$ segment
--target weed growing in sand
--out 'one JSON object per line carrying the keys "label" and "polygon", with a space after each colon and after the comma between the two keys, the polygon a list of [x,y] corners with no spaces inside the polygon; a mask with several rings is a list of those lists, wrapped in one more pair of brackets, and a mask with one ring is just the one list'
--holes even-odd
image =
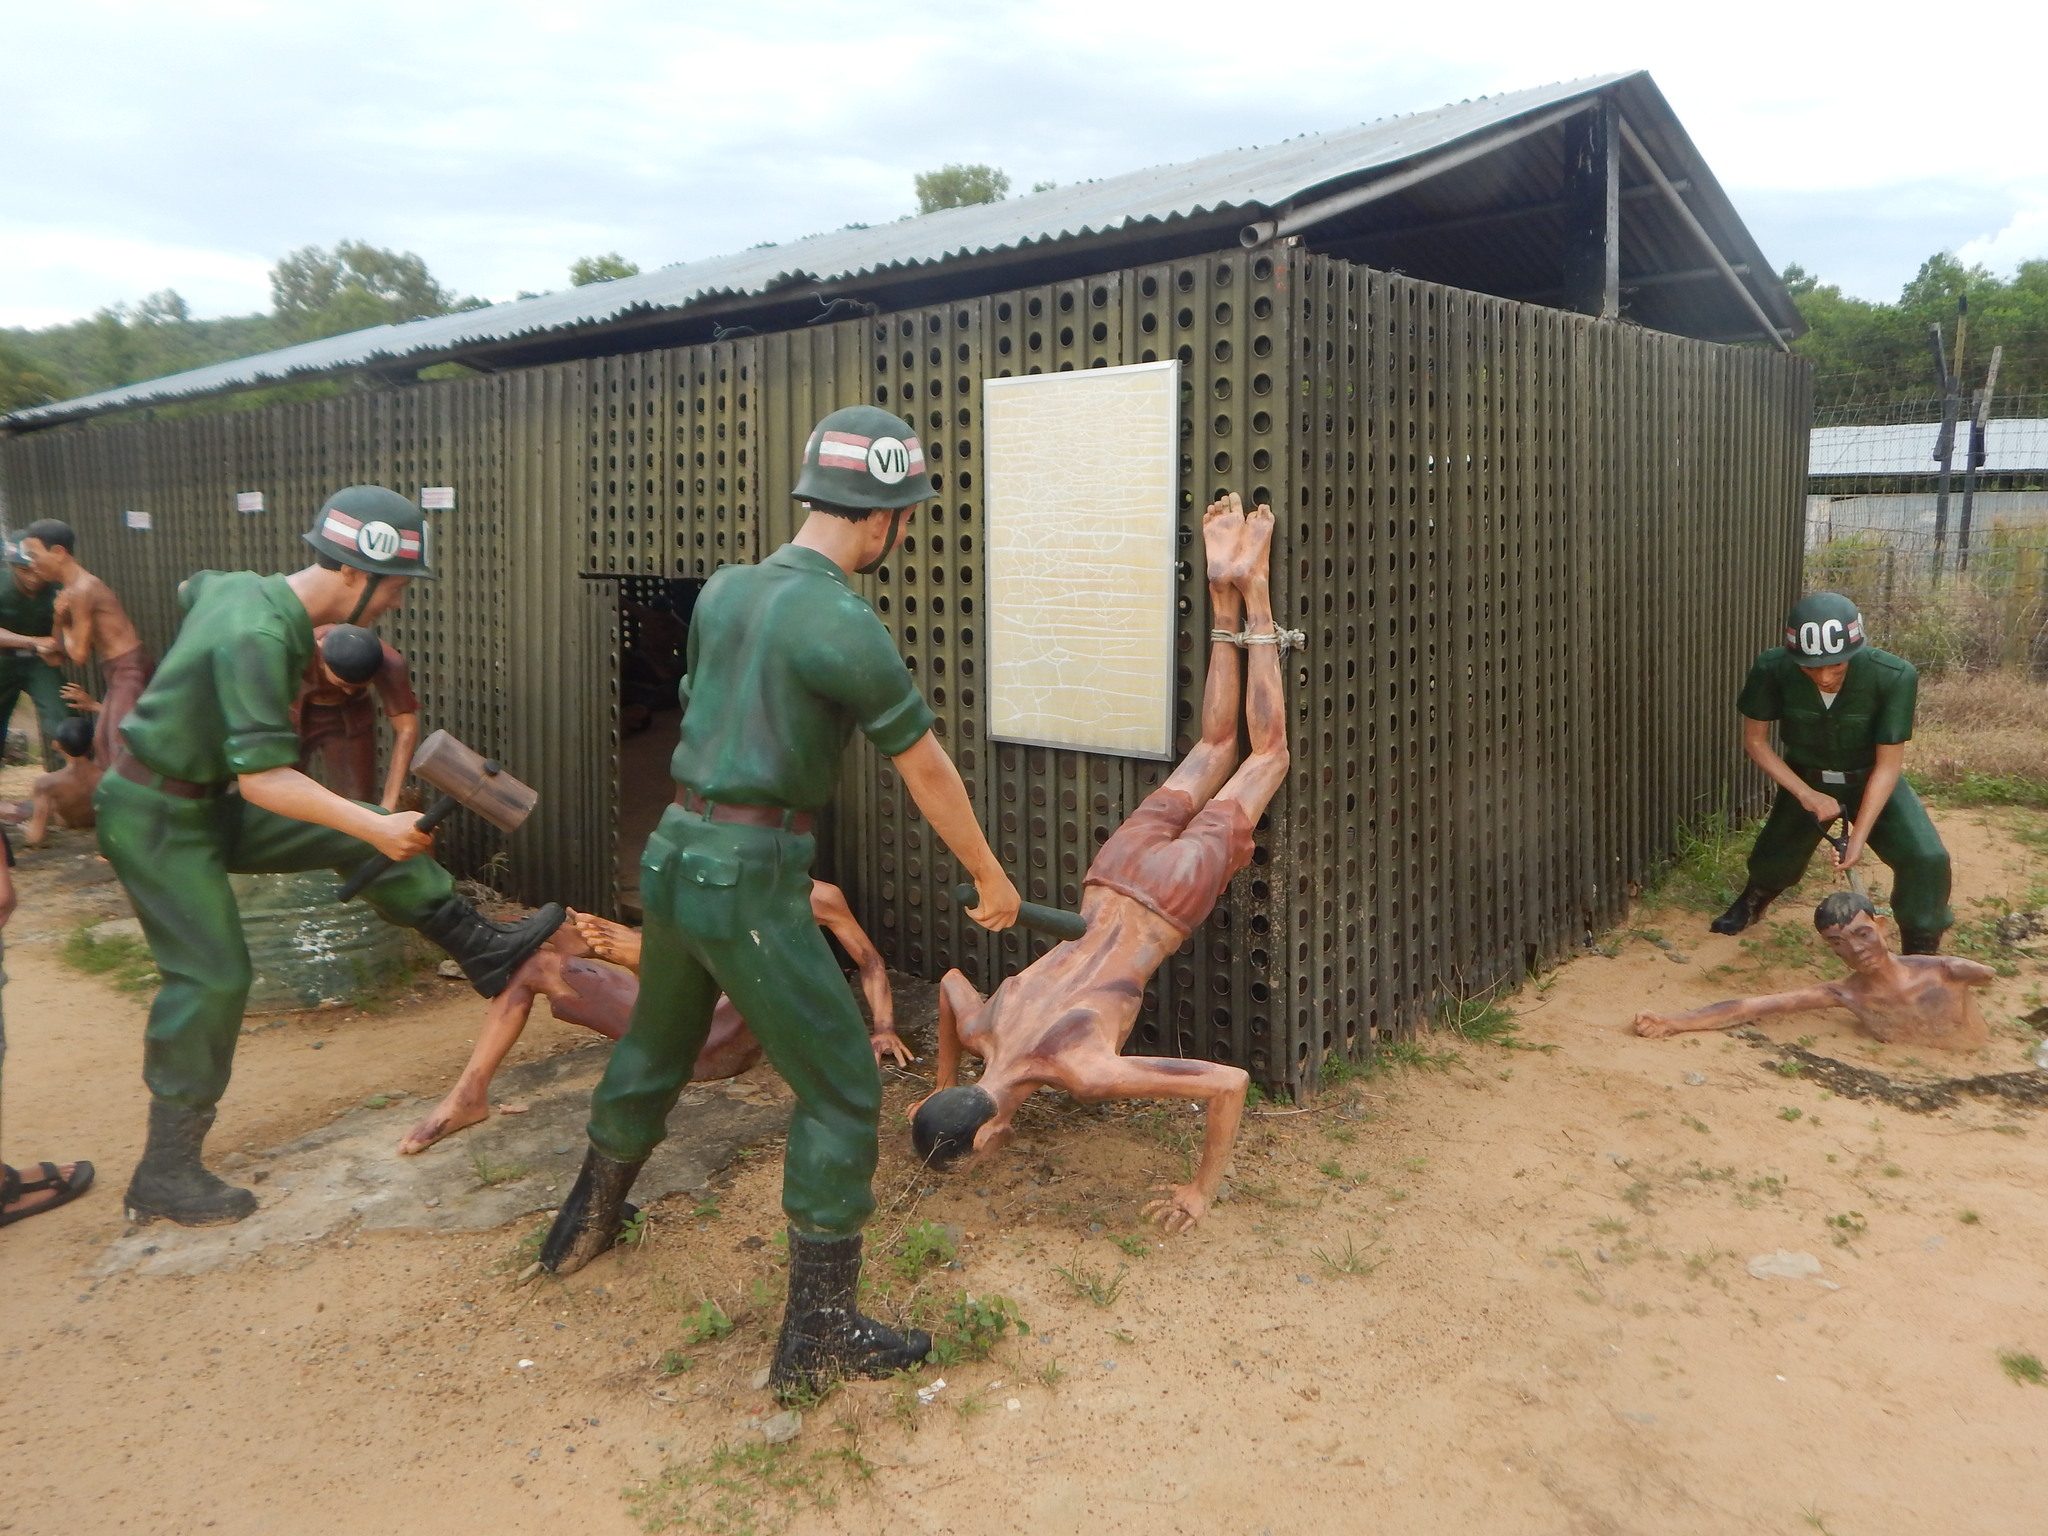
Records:
{"label": "weed growing in sand", "polygon": [[1716,1246],[1711,1246],[1705,1249],[1688,1252],[1684,1257],[1684,1269],[1687,1280],[1713,1279],[1718,1286],[1723,1283],[1712,1274],[1712,1268],[1719,1261],[1733,1256],[1730,1251]]}
{"label": "weed growing in sand", "polygon": [[1049,1389],[1055,1389],[1064,1378],[1066,1374],[1056,1358],[1046,1360],[1036,1373],[1036,1378],[1040,1384]]}
{"label": "weed growing in sand", "polygon": [[695,1314],[686,1318],[683,1325],[686,1341],[693,1344],[706,1344],[726,1337],[734,1331],[735,1323],[714,1300],[703,1298]]}
{"label": "weed growing in sand", "polygon": [[1439,1051],[1430,1051],[1417,1040],[1396,1038],[1381,1042],[1375,1047],[1373,1062],[1375,1073],[1403,1067],[1432,1071],[1448,1071],[1463,1064],[1463,1057],[1456,1050],[1447,1048]]}
{"label": "weed growing in sand", "polygon": [[472,1172],[480,1187],[493,1187],[515,1181],[526,1176],[529,1171],[528,1165],[521,1162],[497,1162],[485,1148],[472,1142],[468,1149]]}
{"label": "weed growing in sand", "polygon": [[1733,900],[1745,884],[1747,855],[1753,838],[1751,825],[1736,821],[1722,811],[1679,827],[1674,834],[1675,857],[1653,882],[1648,895],[1696,912],[1717,914]]}
{"label": "weed growing in sand", "polygon": [[88,974],[105,976],[118,990],[136,992],[157,987],[160,979],[149,951],[142,941],[124,936],[94,937],[91,924],[80,924],[68,935],[62,953],[63,960],[74,969]]}
{"label": "weed growing in sand", "polygon": [[1850,1247],[1851,1239],[1866,1232],[1868,1227],[1868,1221],[1861,1213],[1852,1210],[1825,1218],[1824,1224],[1831,1229],[1831,1239],[1836,1246]]}
{"label": "weed growing in sand", "polygon": [[1076,1296],[1100,1308],[1107,1308],[1115,1302],[1127,1278],[1127,1267],[1119,1264],[1113,1276],[1077,1262],[1071,1267],[1055,1266],[1054,1272],[1066,1281]]}
{"label": "weed growing in sand", "polygon": [[1438,1004],[1436,1026],[1475,1044],[1490,1044],[1501,1048],[1538,1051],[1555,1050],[1554,1046],[1537,1045],[1517,1039],[1520,1024],[1515,1014],[1500,1002],[1501,991],[1497,988],[1468,997],[1444,999]]}
{"label": "weed growing in sand", "polygon": [[1127,1255],[1136,1258],[1150,1257],[1152,1250],[1150,1244],[1144,1236],[1136,1234],[1117,1235],[1110,1234],[1108,1240]]}
{"label": "weed growing in sand", "polygon": [[1701,1134],[1710,1134],[1709,1127],[1696,1117],[1688,1114],[1680,1116],[1680,1123]]}
{"label": "weed growing in sand", "polygon": [[1185,1113],[1177,1114],[1166,1105],[1155,1105],[1136,1113],[1133,1121],[1143,1133],[1168,1150],[1183,1153],[1191,1151],[1196,1143],[1196,1117]]}
{"label": "weed growing in sand", "polygon": [[941,1224],[931,1221],[920,1221],[907,1227],[887,1261],[898,1277],[907,1283],[915,1283],[927,1270],[947,1265],[957,1256],[957,1246]]}
{"label": "weed growing in sand", "polygon": [[986,1360],[998,1342],[1012,1329],[1020,1336],[1028,1336],[1031,1328],[1019,1315],[1015,1303],[1005,1296],[992,1294],[977,1297],[962,1290],[947,1306],[939,1328],[934,1330],[930,1359],[943,1368],[964,1360]]}
{"label": "weed growing in sand", "polygon": [[1794,1122],[1802,1118],[1803,1111],[1796,1107],[1788,1106],[1779,1109],[1778,1118],[1787,1122]]}
{"label": "weed growing in sand", "polygon": [[1342,1249],[1315,1248],[1310,1250],[1311,1257],[1335,1276],[1366,1276],[1372,1274],[1385,1261],[1368,1259],[1369,1250],[1360,1250],[1351,1236],[1347,1236]]}
{"label": "weed growing in sand", "polygon": [[1967,1209],[1958,1213],[1958,1221],[1963,1224],[1970,1225],[1978,1225],[1981,1221],[1980,1213]]}
{"label": "weed growing in sand", "polygon": [[640,1247],[650,1235],[651,1213],[645,1210],[639,1210],[629,1219],[623,1223],[617,1240],[619,1245],[630,1248]]}
{"label": "weed growing in sand", "polygon": [[657,1374],[670,1379],[694,1368],[695,1361],[693,1357],[680,1350],[671,1349],[663,1353],[655,1367]]}
{"label": "weed growing in sand", "polygon": [[1630,1184],[1620,1195],[1621,1200],[1641,1213],[1646,1213],[1650,1202],[1651,1188],[1647,1182],[1639,1180]]}
{"label": "weed growing in sand", "polygon": [[2001,1349],[1997,1356],[2000,1365],[2005,1374],[2016,1384],[2029,1384],[2048,1387],[2048,1369],[2037,1355],[2031,1352]]}
{"label": "weed growing in sand", "polygon": [[693,1220],[703,1221],[720,1218],[722,1212],[716,1197],[707,1197],[696,1202],[693,1206],[691,1216]]}
{"label": "weed growing in sand", "polygon": [[1756,1209],[1764,1198],[1782,1198],[1787,1182],[1782,1176],[1764,1175],[1749,1180],[1745,1190],[1736,1195],[1737,1203],[1745,1209]]}
{"label": "weed growing in sand", "polygon": [[1810,1527],[1822,1533],[1822,1536],[1833,1536],[1826,1523],[1824,1514],[1816,1504],[1803,1505],[1800,1511],[1802,1520]]}
{"label": "weed growing in sand", "polygon": [[861,1485],[872,1479],[874,1468],[857,1445],[809,1449],[792,1442],[783,1444],[719,1445],[705,1460],[690,1466],[668,1468],[654,1481],[626,1492],[628,1507],[646,1532],[691,1529],[709,1536],[780,1536],[802,1512],[833,1508],[848,1478]]}
{"label": "weed growing in sand", "polygon": [[1626,1221],[1611,1217],[1603,1217],[1592,1223],[1591,1228],[1596,1234],[1619,1237],[1628,1233],[1631,1225]]}

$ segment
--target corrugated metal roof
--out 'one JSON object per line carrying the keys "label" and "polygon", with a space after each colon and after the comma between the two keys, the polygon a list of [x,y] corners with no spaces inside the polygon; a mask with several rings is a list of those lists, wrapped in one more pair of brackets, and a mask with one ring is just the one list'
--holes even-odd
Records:
{"label": "corrugated metal roof", "polygon": [[[926,268],[1002,253],[1092,244],[1237,211],[1249,219],[1376,179],[1403,164],[1610,87],[1622,87],[1629,112],[1674,176],[1692,176],[1709,229],[1735,259],[1748,260],[1755,248],[1646,74],[1639,72],[1590,77],[1126,174],[990,204],[947,210],[869,228],[847,229],[477,310],[353,332],[13,413],[6,424],[30,427],[116,410],[366,367],[463,356],[464,349],[577,333],[646,316],[676,315],[696,305]],[[1784,324],[1798,320],[1765,267],[1764,300]]]}
{"label": "corrugated metal roof", "polygon": [[[1940,429],[1938,421],[1926,423],[1818,428],[1811,433],[1810,476],[1933,475],[1940,469],[1933,455]],[[1987,424],[1985,473],[2048,471],[2048,419],[1994,419]],[[1958,427],[1953,465],[1958,472],[1965,467],[1970,434],[1967,425]]]}

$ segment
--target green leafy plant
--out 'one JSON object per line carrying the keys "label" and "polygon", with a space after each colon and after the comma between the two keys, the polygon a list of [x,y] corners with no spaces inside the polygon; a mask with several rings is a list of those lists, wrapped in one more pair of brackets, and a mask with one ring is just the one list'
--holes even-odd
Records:
{"label": "green leafy plant", "polygon": [[630,1248],[637,1248],[646,1242],[651,1230],[651,1212],[640,1210],[623,1223],[618,1240],[619,1245]]}
{"label": "green leafy plant", "polygon": [[978,1296],[962,1291],[947,1305],[940,1327],[934,1330],[930,1360],[943,1367],[965,1360],[986,1360],[998,1342],[1012,1329],[1020,1336],[1028,1336],[1030,1329],[1009,1297],[993,1294]]}
{"label": "green leafy plant", "polygon": [[1868,1221],[1861,1213],[1852,1210],[1827,1217],[1824,1224],[1831,1229],[1831,1237],[1835,1245],[1847,1247],[1853,1238],[1867,1232]]}
{"label": "green leafy plant", "polygon": [[889,1257],[890,1266],[904,1282],[914,1282],[928,1270],[950,1263],[957,1255],[957,1247],[942,1224],[930,1221],[919,1221],[907,1227]]}
{"label": "green leafy plant", "polygon": [[1150,1244],[1144,1236],[1136,1234],[1111,1234],[1108,1240],[1126,1254],[1135,1258],[1150,1257],[1152,1250]]}
{"label": "green leafy plant", "polygon": [[694,1344],[710,1343],[728,1336],[734,1331],[735,1323],[717,1303],[709,1298],[704,1298],[694,1314],[686,1317],[683,1327],[687,1342]]}
{"label": "green leafy plant", "polygon": [[2036,1354],[2024,1351],[2002,1349],[1996,1354],[2002,1370],[2016,1384],[2029,1384],[2048,1387],[2048,1369]]}
{"label": "green leafy plant", "polygon": [[1350,1276],[1364,1276],[1372,1274],[1385,1261],[1368,1259],[1369,1250],[1359,1250],[1353,1237],[1347,1236],[1342,1248],[1315,1248],[1310,1251],[1313,1258],[1333,1275]]}
{"label": "green leafy plant", "polygon": [[658,1361],[655,1368],[658,1374],[664,1377],[673,1377],[684,1373],[694,1368],[694,1358],[680,1350],[672,1349],[664,1352]]}

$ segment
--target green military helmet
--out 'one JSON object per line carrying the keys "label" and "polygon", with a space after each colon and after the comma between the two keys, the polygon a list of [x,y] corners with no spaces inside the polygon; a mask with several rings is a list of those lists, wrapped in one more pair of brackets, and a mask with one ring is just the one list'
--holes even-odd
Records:
{"label": "green military helmet", "polygon": [[930,499],[934,493],[915,431],[907,422],[875,406],[853,406],[834,411],[816,425],[806,445],[800,476],[792,493],[796,499],[856,510],[899,509]]}
{"label": "green military helmet", "polygon": [[1823,592],[1810,594],[1793,606],[1784,625],[1784,645],[1790,657],[1801,667],[1816,669],[1841,664],[1866,646],[1864,624],[1854,602],[1840,594]]}
{"label": "green military helmet", "polygon": [[29,568],[33,568],[33,560],[22,547],[25,534],[20,530],[9,530],[4,535],[4,540],[0,540],[0,562],[9,565]]}
{"label": "green military helmet", "polygon": [[334,492],[319,510],[314,528],[304,535],[305,541],[317,551],[350,566],[378,576],[431,579],[436,575],[427,565],[427,532],[421,508],[395,491],[375,485],[355,485]]}

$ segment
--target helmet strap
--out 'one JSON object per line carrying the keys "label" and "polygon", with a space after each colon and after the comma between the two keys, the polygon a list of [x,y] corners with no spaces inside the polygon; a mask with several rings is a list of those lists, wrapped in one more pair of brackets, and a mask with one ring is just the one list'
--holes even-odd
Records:
{"label": "helmet strap", "polygon": [[367,581],[362,595],[345,623],[355,626],[385,578],[381,573],[366,573]]}
{"label": "helmet strap", "polygon": [[874,572],[887,557],[896,545],[902,520],[911,509],[910,507],[893,509],[888,539],[881,551],[870,561],[855,568],[858,574],[868,574]]}

